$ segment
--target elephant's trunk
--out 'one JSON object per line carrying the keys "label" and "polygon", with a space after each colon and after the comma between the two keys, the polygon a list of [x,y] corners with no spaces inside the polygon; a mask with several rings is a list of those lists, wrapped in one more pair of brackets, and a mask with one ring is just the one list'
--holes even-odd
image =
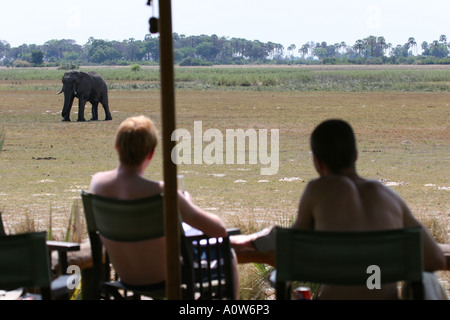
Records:
{"label": "elephant's trunk", "polygon": [[74,95],[69,91],[63,89],[62,92],[64,92],[64,104],[62,112],[63,121],[70,121],[70,113],[72,106],[74,98]]}

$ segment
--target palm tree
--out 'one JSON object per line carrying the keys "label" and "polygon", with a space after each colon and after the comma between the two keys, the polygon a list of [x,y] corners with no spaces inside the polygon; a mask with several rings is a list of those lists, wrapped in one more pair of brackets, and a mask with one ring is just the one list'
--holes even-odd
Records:
{"label": "palm tree", "polygon": [[377,38],[374,36],[370,36],[364,39],[366,47],[367,47],[370,53],[370,57],[374,57],[375,56],[374,52],[375,54],[376,47],[375,49],[377,42]]}
{"label": "palm tree", "polygon": [[384,52],[386,48],[387,50],[387,45],[384,37],[381,36],[377,38],[377,46],[376,55],[377,57],[381,57],[384,56]]}
{"label": "palm tree", "polygon": [[409,46],[413,48],[417,48],[417,44],[414,37],[410,37],[408,40],[408,42]]}
{"label": "palm tree", "polygon": [[358,53],[359,56],[361,56],[361,51],[363,47],[363,40],[359,40],[361,39],[357,40],[354,46],[353,47]]}
{"label": "palm tree", "polygon": [[290,44],[292,45],[288,46],[287,51],[288,49],[289,54],[291,57],[292,59],[293,57],[293,52],[296,48],[296,45],[294,44]]}
{"label": "palm tree", "polygon": [[346,44],[343,40],[339,45],[339,49],[344,49],[343,53],[344,52],[345,54],[346,50]]}
{"label": "palm tree", "polygon": [[303,60],[308,53],[310,48],[310,44],[308,43],[307,43],[303,45],[302,46],[299,50],[299,54],[301,52],[302,54]]}

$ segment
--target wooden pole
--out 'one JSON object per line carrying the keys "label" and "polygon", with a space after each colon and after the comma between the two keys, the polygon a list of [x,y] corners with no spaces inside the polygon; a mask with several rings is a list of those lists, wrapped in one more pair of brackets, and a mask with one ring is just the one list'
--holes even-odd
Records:
{"label": "wooden pole", "polygon": [[175,120],[174,70],[172,24],[171,0],[159,0],[159,30],[161,89],[162,134],[163,148],[164,196],[164,205],[166,248],[166,286],[167,298],[170,300],[181,300],[181,292],[180,285],[181,281],[180,262],[180,250],[179,246],[180,242],[180,224],[178,214],[177,187],[177,168],[175,163],[171,159],[171,152],[176,143],[170,139],[172,134],[176,128]]}

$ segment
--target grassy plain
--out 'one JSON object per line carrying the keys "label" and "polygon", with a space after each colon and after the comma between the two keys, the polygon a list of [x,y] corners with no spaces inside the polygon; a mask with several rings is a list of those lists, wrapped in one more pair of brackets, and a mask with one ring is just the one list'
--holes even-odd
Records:
{"label": "grassy plain", "polygon": [[[418,218],[427,223],[440,242],[448,241],[449,196],[450,188],[449,173],[450,67],[408,69],[396,68],[334,68],[325,69],[277,68],[177,68],[177,89],[176,93],[177,127],[186,129],[193,135],[195,121],[202,121],[203,132],[209,129],[217,129],[225,135],[226,129],[279,129],[279,172],[270,176],[259,175],[263,164],[187,164],[179,166],[178,171],[185,175],[185,183],[198,205],[221,216],[229,226],[239,226],[245,234],[273,224],[288,224],[295,215],[298,202],[307,181],[315,177],[308,142],[310,132],[318,123],[327,118],[344,118],[352,124],[358,139],[359,157],[357,165],[361,174],[381,181],[391,187],[405,199]],[[37,229],[47,230],[51,212],[54,237],[62,239],[74,199],[79,199],[81,190],[87,189],[92,173],[116,167],[117,160],[113,147],[113,138],[118,124],[128,116],[143,114],[151,117],[160,129],[161,119],[158,68],[145,68],[136,74],[123,67],[94,69],[105,76],[110,88],[110,106],[114,121],[83,122],[60,122],[63,96],[55,93],[60,90],[63,71],[38,69],[28,70],[0,69],[0,132],[4,130],[6,138],[0,157],[0,208],[3,212],[7,231],[14,232],[15,223],[33,218]],[[162,179],[162,148],[158,149],[147,174],[152,179]],[[78,109],[74,105],[71,118],[75,121]],[[105,115],[100,106],[99,119]],[[203,142],[204,149],[210,142]]]}

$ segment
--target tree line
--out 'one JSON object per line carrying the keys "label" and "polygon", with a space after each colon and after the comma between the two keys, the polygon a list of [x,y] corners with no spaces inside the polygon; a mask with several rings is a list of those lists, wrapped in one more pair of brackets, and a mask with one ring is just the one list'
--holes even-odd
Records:
{"label": "tree line", "polygon": [[[369,36],[350,45],[343,42],[332,44],[325,42],[308,42],[298,47],[294,43],[286,48],[280,44],[272,42],[265,43],[257,40],[251,40],[206,35],[190,36],[173,33],[175,64],[185,65],[244,64],[265,63],[288,64],[408,64],[450,64],[450,45],[445,34],[430,42],[425,41],[418,45],[412,36],[403,44],[393,45],[389,43],[381,36]],[[145,35],[144,40],[137,40],[133,38],[121,41],[112,41],[90,38],[86,44],[80,45],[71,39],[49,40],[42,45],[30,44],[24,44],[13,48],[6,40],[0,40],[0,65],[21,67],[34,66],[57,66],[69,68],[81,65],[104,65],[155,64],[159,63],[159,36]]]}

